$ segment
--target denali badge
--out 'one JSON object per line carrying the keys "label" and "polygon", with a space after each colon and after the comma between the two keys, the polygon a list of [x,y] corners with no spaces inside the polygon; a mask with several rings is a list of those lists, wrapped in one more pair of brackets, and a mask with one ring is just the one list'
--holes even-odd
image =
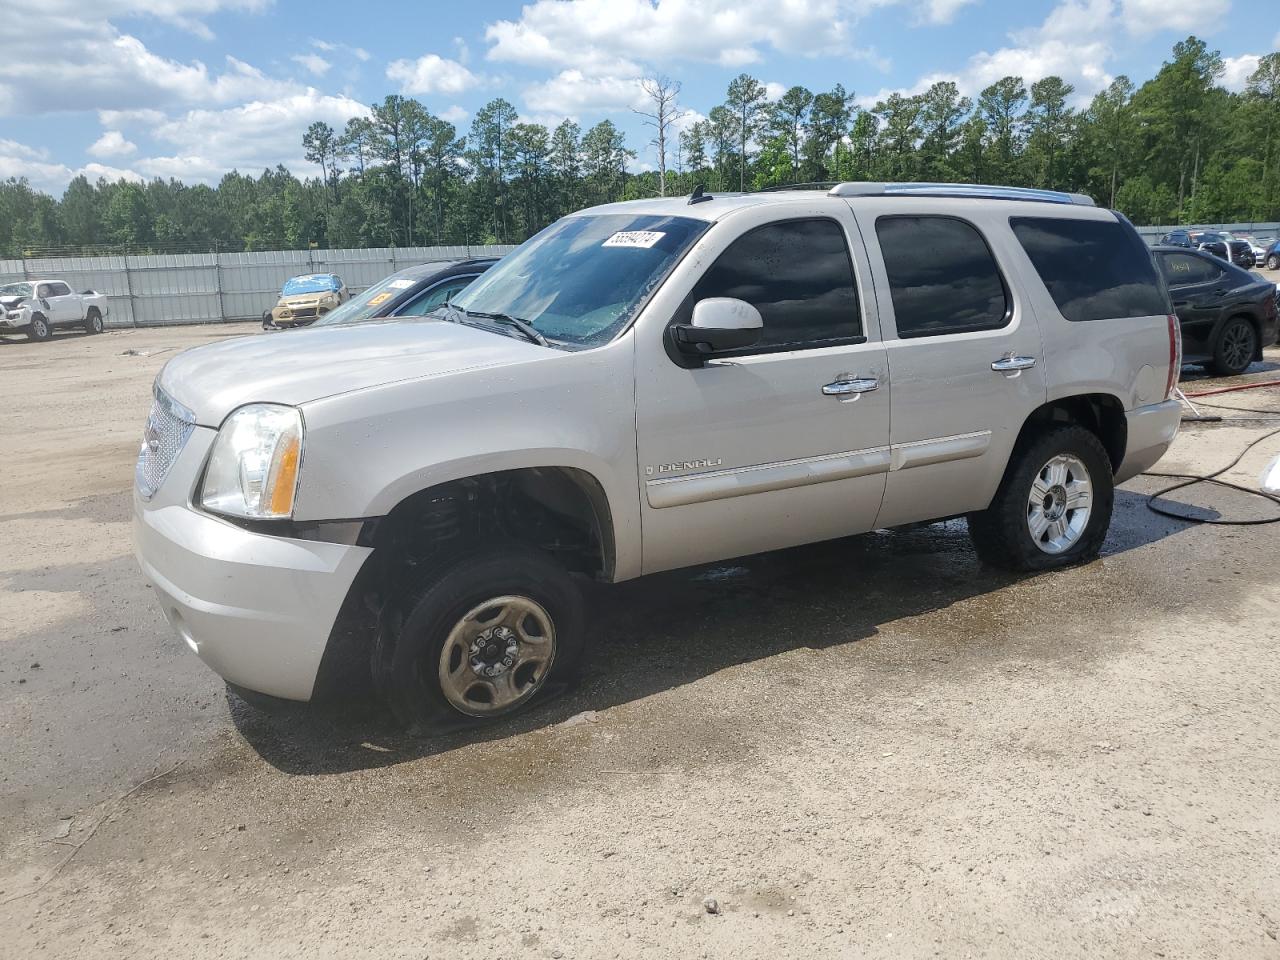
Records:
{"label": "denali badge", "polygon": [[660,464],[656,467],[646,465],[645,472],[647,476],[652,476],[655,472],[660,474],[664,473],[691,470],[714,468],[722,465],[722,458],[704,458],[690,461],[682,461]]}

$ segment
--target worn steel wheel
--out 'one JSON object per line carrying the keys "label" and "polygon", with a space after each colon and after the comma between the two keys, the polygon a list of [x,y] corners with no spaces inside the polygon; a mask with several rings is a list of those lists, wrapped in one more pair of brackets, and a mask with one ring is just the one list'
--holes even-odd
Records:
{"label": "worn steel wheel", "polygon": [[1244,317],[1233,317],[1228,320],[1219,334],[1215,347],[1211,370],[1220,375],[1237,375],[1244,372],[1254,360],[1257,348],[1257,334],[1252,324]]}
{"label": "worn steel wheel", "polygon": [[397,717],[408,726],[424,732],[438,732],[482,722],[521,710],[574,681],[584,647],[583,602],[577,585],[562,566],[545,553],[519,542],[487,543],[438,561],[416,589],[387,603],[372,652],[372,672],[376,687]]}
{"label": "worn steel wheel", "polygon": [[469,611],[457,622],[444,641],[439,660],[439,682],[445,697],[454,708],[466,715],[480,717],[501,714],[515,709],[534,695],[548,676],[554,663],[556,648],[555,628],[546,609],[536,601],[524,596],[501,596],[482,602]]}
{"label": "worn steel wheel", "polygon": [[96,308],[90,308],[86,316],[84,323],[84,328],[86,333],[91,335],[102,334],[104,327],[103,320],[100,311]]}

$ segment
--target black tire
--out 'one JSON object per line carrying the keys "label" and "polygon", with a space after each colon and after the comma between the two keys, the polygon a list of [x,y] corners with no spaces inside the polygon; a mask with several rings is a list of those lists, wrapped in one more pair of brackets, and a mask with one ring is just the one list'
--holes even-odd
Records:
{"label": "black tire", "polygon": [[52,338],[53,333],[52,327],[47,319],[41,314],[34,314],[28,327],[27,334],[28,339],[34,341],[46,341]]}
{"label": "black tire", "polygon": [[92,335],[101,334],[103,331],[103,320],[100,312],[96,307],[92,307],[87,311],[84,323],[84,329],[87,334]]}
{"label": "black tire", "polygon": [[[398,601],[389,601],[381,620],[372,653],[372,670],[375,686],[397,719],[416,731],[434,733],[475,726],[522,710],[568,687],[576,678],[584,647],[583,602],[580,590],[563,567],[545,553],[519,543],[491,542],[451,557],[425,576],[422,585]],[[550,619],[554,638],[554,657],[526,697],[508,707],[479,715],[465,712],[449,700],[441,683],[441,658],[451,631],[469,612],[495,598],[512,596],[531,599],[541,606]],[[510,668],[518,673],[519,665]]]}
{"label": "black tire", "polygon": [[[970,537],[980,559],[988,565],[1017,572],[1032,572],[1059,568],[1087,561],[1096,557],[1106,537],[1114,502],[1114,482],[1110,458],[1093,431],[1074,425],[1064,425],[1050,428],[1015,448],[1004,477],[988,509],[967,516]],[[1078,459],[1087,470],[1092,488],[1090,511],[1082,533],[1071,547],[1059,553],[1046,552],[1033,538],[1028,519],[1032,485],[1049,462],[1060,455]]]}
{"label": "black tire", "polygon": [[1258,342],[1258,334],[1252,323],[1246,317],[1230,317],[1219,332],[1213,344],[1213,357],[1209,366],[1213,373],[1222,376],[1233,376],[1241,374],[1253,363],[1257,352]]}

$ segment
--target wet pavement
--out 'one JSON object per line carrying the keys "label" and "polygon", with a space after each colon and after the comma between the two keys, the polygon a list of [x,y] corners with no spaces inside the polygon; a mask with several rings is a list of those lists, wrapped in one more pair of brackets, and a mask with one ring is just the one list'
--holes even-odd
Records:
{"label": "wet pavement", "polygon": [[[582,685],[571,693],[478,735],[407,736],[373,703],[265,714],[237,699],[171,635],[134,566],[129,538],[131,469],[152,376],[174,349],[234,332],[205,326],[0,345],[0,456],[6,489],[0,522],[0,956],[384,957],[821,956],[1280,956],[1280,666],[1279,526],[1208,527],[1155,516],[1144,497],[1165,482],[1143,477],[1124,485],[1102,559],[1080,568],[1030,578],[996,573],[976,563],[962,521],[874,534],[592,589],[591,654]],[[1213,470],[1280,421],[1188,425],[1159,470]],[[1211,516],[1266,517],[1270,506],[1229,491],[1198,488],[1172,497]],[[1210,402],[1280,413],[1280,389],[1215,396]],[[1280,437],[1262,444],[1228,477],[1253,485]],[[1280,378],[1278,349],[1238,381]],[[1222,385],[1188,370],[1188,390]]]}

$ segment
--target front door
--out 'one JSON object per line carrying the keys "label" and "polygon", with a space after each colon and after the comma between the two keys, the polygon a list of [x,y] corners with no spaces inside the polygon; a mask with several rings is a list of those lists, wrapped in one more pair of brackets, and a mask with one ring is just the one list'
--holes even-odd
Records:
{"label": "front door", "polygon": [[1032,311],[1005,277],[1013,252],[1008,246],[1008,227],[993,220],[1000,212],[974,210],[968,219],[926,213],[929,207],[903,197],[885,201],[861,199],[852,205],[868,249],[879,301],[889,369],[894,383],[891,441],[892,461],[878,528],[985,509],[998,486],[1019,431],[1030,413],[1045,402],[1046,391],[1041,339]]}
{"label": "front door", "polygon": [[660,323],[636,329],[638,459],[645,573],[870,530],[879,508],[888,464],[889,372],[875,317],[865,258],[848,209],[823,197],[817,203],[796,205],[781,222],[774,206],[743,210],[712,228],[686,257],[686,262],[709,264],[677,307],[669,322],[686,322],[697,300],[727,296],[751,302],[761,313],[765,329],[758,345],[726,352],[690,370],[668,355]]}

